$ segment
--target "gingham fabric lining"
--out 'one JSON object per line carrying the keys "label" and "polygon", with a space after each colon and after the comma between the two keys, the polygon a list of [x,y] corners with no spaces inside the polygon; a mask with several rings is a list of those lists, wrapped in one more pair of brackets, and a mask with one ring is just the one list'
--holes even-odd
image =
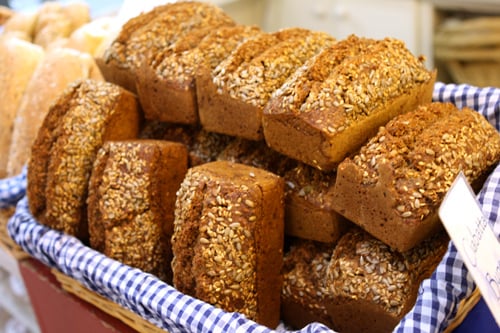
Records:
{"label": "gingham fabric lining", "polygon": [[[259,325],[240,314],[225,312],[199,300],[182,294],[153,276],[115,261],[87,247],[75,238],[50,229],[36,222],[30,215],[26,197],[23,197],[26,183],[26,170],[17,177],[0,181],[0,207],[5,207],[17,203],[16,214],[9,220],[8,229],[11,237],[27,252],[47,265],[59,269],[65,274],[81,282],[88,288],[127,308],[160,327],[172,332],[291,332],[281,326],[274,330]],[[472,292],[474,284],[454,246],[451,242],[448,251],[432,276],[422,283],[416,304],[395,329],[394,332],[441,332],[449,323],[456,313],[458,303]],[[447,85],[436,82],[433,100],[454,102],[458,107],[470,106],[482,114],[498,129],[500,128],[500,89],[490,88],[481,89],[466,85]],[[499,218],[500,166],[497,166],[479,194],[478,199],[485,214],[493,225],[495,233],[499,235],[500,227]],[[323,325],[311,323],[296,333],[311,333],[334,332]]]}

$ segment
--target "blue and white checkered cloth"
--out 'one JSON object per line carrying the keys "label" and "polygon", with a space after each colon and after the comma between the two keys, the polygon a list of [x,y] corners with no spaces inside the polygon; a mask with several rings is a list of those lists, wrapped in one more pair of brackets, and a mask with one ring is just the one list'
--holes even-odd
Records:
{"label": "blue and white checkered cloth", "polygon": [[[46,227],[36,222],[30,214],[25,194],[26,180],[26,170],[20,176],[0,181],[0,208],[17,204],[16,212],[7,225],[9,234],[24,250],[47,265],[58,269],[68,276],[79,281],[88,288],[138,314],[152,323],[170,332],[260,332],[264,333],[281,332],[290,332],[281,326],[273,330],[257,324],[238,313],[229,313],[179,292],[174,288],[151,275],[117,262],[86,246],[77,239]],[[450,243],[447,253],[431,277],[422,283],[415,306],[403,319],[395,329],[394,332],[442,332],[455,316],[459,302],[472,293],[475,285],[454,245]],[[500,131],[500,89],[436,83],[433,98],[437,101],[451,101],[459,107],[469,106],[482,114]],[[500,236],[500,166],[497,167],[486,182],[478,197],[484,213],[491,223],[496,234]],[[311,323],[296,333],[319,333],[332,331],[322,324]]]}

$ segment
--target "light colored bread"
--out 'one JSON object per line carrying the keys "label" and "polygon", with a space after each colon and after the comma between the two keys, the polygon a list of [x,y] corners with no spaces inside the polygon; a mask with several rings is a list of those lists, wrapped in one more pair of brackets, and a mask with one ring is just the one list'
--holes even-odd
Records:
{"label": "light colored bread", "polygon": [[35,69],[43,58],[44,52],[42,48],[31,43],[12,36],[0,38],[0,99],[2,102],[0,104],[0,178],[5,177],[7,173],[7,165],[12,136],[12,130],[16,115],[24,93]]}
{"label": "light colored bread", "polygon": [[107,256],[123,263],[155,275],[170,284],[172,277],[171,267],[172,253],[170,241],[173,232],[174,212],[177,191],[187,171],[187,151],[185,146],[179,143],[156,140],[107,141],[98,152],[92,171],[89,184],[88,207],[88,217],[90,240],[90,245]]}
{"label": "light colored bread", "polygon": [[207,130],[252,140],[263,140],[262,123],[262,113],[264,107],[275,90],[279,88],[294,71],[323,48],[333,43],[334,38],[325,33],[312,31],[300,28],[289,28],[266,36],[250,39],[240,45],[226,60],[219,64],[212,73],[212,77],[202,82],[204,89],[199,97],[199,115],[202,126]]}
{"label": "light colored bread", "polygon": [[359,51],[358,56],[351,56],[345,49],[345,44],[339,43],[333,45],[331,50],[325,49],[335,61],[325,63],[326,66],[334,66],[329,70],[319,68],[327,74],[314,75],[318,69],[316,62],[324,64],[321,55],[307,63],[291,80],[285,84],[286,89],[279,90],[263,111],[263,124],[265,140],[270,147],[285,155],[325,171],[333,170],[345,157],[359,149],[378,129],[382,125],[398,114],[411,110],[419,104],[431,101],[435,77],[435,72],[428,71],[424,66],[423,61],[411,54],[402,41],[388,38],[362,46],[357,46],[356,42],[367,44],[366,41],[351,38],[346,42]]}
{"label": "light colored bread", "polygon": [[419,107],[392,120],[379,130],[377,134],[366,143],[354,157],[345,159],[338,167],[332,206],[335,210],[385,243],[400,251],[408,250],[442,229],[437,212],[443,198],[460,171],[464,173],[471,184],[477,189],[491,169],[500,159],[500,135],[492,125],[478,112],[465,108],[460,110],[450,103],[440,103],[434,102]]}
{"label": "light colored bread", "polygon": [[28,162],[32,144],[45,117],[49,111],[50,106],[69,84],[76,80],[88,78],[98,80],[103,80],[95,61],[91,55],[67,48],[59,48],[46,52],[44,57],[35,70],[27,86],[19,106],[13,125],[12,140],[9,151],[7,169],[7,175],[13,176],[21,172],[23,166]]}
{"label": "light colored bread", "polygon": [[172,264],[174,277],[173,284],[180,291],[210,303],[227,311],[236,311],[261,324],[274,328],[279,324],[280,295],[282,284],[281,268],[283,259],[283,225],[284,221],[283,196],[283,180],[270,172],[240,164],[223,161],[217,161],[190,168],[179,190],[176,205],[174,231],[172,242],[174,257]]}
{"label": "light colored bread", "polygon": [[27,194],[31,213],[41,223],[86,241],[88,236],[86,202],[88,191],[88,182],[97,152],[105,141],[132,139],[138,136],[140,114],[137,100],[134,95],[118,86],[107,82],[87,79],[75,81],[57,99],[52,105],[39,130],[32,149],[28,167]]}
{"label": "light colored bread", "polygon": [[15,13],[13,10],[8,7],[1,5],[0,6],[0,26],[4,25]]}
{"label": "light colored bread", "polygon": [[21,38],[31,42],[33,41],[34,30],[38,14],[35,12],[26,12],[20,11],[15,13],[3,24],[3,34],[11,33],[12,32],[25,37]]}

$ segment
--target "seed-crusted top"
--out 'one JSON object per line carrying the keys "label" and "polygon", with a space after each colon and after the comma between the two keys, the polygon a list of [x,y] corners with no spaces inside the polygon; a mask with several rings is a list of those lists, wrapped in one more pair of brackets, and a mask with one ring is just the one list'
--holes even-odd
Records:
{"label": "seed-crusted top", "polygon": [[326,276],[327,284],[331,290],[333,298],[342,297],[355,301],[364,300],[381,306],[383,310],[396,316],[402,315],[404,311],[408,310],[408,301],[415,296],[417,287],[426,274],[430,274],[446,250],[447,244],[447,239],[441,235],[425,241],[420,245],[409,251],[401,253],[393,250],[387,245],[358,228],[353,228],[341,238],[332,255]]}
{"label": "seed-crusted top", "polygon": [[464,172],[470,182],[477,179],[500,159],[500,134],[478,112],[466,108],[459,110],[453,104],[434,102],[420,107],[416,110],[393,119],[362,147],[358,155],[353,158],[354,163],[363,170],[363,184],[376,184],[380,176],[380,165],[388,165],[393,175],[390,186],[394,189],[397,200],[395,211],[408,222],[416,223],[435,211],[445,194],[460,171]]}
{"label": "seed-crusted top", "polygon": [[[256,317],[257,310],[256,277],[256,251],[253,225],[260,214],[258,205],[260,198],[256,197],[254,190],[245,185],[240,185],[214,178],[193,168],[188,172],[178,192],[175,215],[174,234],[172,239],[174,254],[174,284],[183,278],[175,275],[175,267],[184,272],[184,279],[192,279],[187,285],[191,284],[192,292],[196,289],[196,296],[228,311],[238,311],[252,318]],[[184,243],[187,232],[195,245]],[[191,218],[200,219],[195,222]],[[192,252],[183,254],[182,251]]]}
{"label": "seed-crusted top", "polygon": [[392,98],[399,96],[420,84],[426,82],[431,78],[431,74],[425,67],[422,59],[413,56],[401,41],[390,38],[386,38],[368,46],[368,50],[356,56],[344,59],[340,65],[336,66],[330,75],[323,83],[318,91],[311,91],[307,99],[300,107],[300,111],[304,113],[304,118],[325,129],[325,132],[334,134],[343,131],[355,122],[368,116]]}
{"label": "seed-crusted top", "polygon": [[138,69],[149,54],[155,55],[172,45],[179,37],[196,29],[205,26],[219,25],[223,23],[231,24],[235,22],[221,9],[214,5],[202,2],[181,1],[168,4],[158,7],[147,13],[142,14],[126,23],[119,36],[106,51],[104,57],[107,62],[114,61],[120,67],[126,69]]}
{"label": "seed-crusted top", "polygon": [[223,60],[224,60],[239,43],[262,32],[258,27],[252,26],[239,26],[220,27],[216,29],[210,28],[211,32],[203,38],[195,48],[185,50],[182,52],[176,52],[165,58],[155,66],[157,75],[179,81],[185,81],[190,82],[200,66],[207,66],[210,72]]}
{"label": "seed-crusted top", "polygon": [[290,299],[299,304],[310,309],[311,311],[327,318],[327,310],[325,306],[326,302],[331,299],[332,295],[329,288],[326,284],[325,278],[333,249],[330,244],[301,240],[294,243],[284,257],[284,276],[282,292],[283,299]]}
{"label": "seed-crusted top", "polygon": [[221,76],[214,78],[214,82],[222,89],[226,91],[232,97],[246,102],[259,107],[264,107],[274,91],[280,87],[283,83],[296,69],[326,46],[330,45],[334,42],[334,38],[325,33],[304,30],[302,33],[297,33],[270,47],[260,54],[249,61],[243,63],[235,70],[231,72],[225,71]]}
{"label": "seed-crusted top", "polygon": [[103,141],[104,130],[109,118],[116,110],[115,104],[122,91],[119,87],[109,83],[90,80],[84,80],[73,84],[72,88],[68,88],[66,93],[74,95],[67,107],[70,111],[65,114],[54,134],[57,138],[50,151],[59,153],[53,155],[49,166],[50,172],[47,184],[46,199],[48,203],[46,211],[46,219],[51,221],[52,227],[76,236],[82,217],[82,209],[85,202],[88,189],[87,185],[95,156]]}

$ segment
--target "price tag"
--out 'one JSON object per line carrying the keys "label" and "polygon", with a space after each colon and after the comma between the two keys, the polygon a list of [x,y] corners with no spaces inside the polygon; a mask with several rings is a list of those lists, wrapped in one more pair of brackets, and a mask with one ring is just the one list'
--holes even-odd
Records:
{"label": "price tag", "polygon": [[500,244],[490,225],[482,213],[480,206],[476,199],[476,196],[463,173],[460,173],[455,180],[440,206],[439,213],[440,218],[475,282],[498,325],[500,326]]}

